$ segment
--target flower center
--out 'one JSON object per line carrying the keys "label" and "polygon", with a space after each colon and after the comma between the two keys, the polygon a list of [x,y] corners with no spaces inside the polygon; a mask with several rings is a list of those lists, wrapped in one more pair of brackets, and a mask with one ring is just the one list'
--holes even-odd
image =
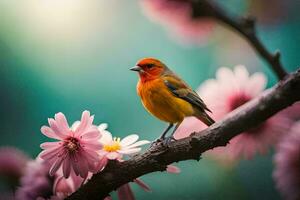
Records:
{"label": "flower center", "polygon": [[71,138],[67,138],[64,142],[64,147],[68,149],[69,152],[73,152],[77,151],[80,147],[80,143],[79,143],[78,139],[77,139],[73,137],[69,137]]}
{"label": "flower center", "polygon": [[103,149],[108,152],[114,152],[121,149],[120,140],[120,138],[117,138],[115,137],[112,142],[108,145],[104,145]]}
{"label": "flower center", "polygon": [[233,110],[244,104],[250,100],[252,100],[250,99],[252,98],[247,95],[243,93],[239,93],[241,94],[236,95],[231,98],[230,97],[229,104],[229,108],[231,112]]}

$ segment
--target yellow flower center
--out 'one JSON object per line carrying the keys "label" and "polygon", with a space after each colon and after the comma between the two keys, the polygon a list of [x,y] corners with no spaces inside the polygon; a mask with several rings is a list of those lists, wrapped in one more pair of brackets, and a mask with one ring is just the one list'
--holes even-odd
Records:
{"label": "yellow flower center", "polygon": [[108,152],[114,152],[121,149],[120,140],[122,139],[118,138],[114,137],[116,138],[113,138],[113,141],[108,145],[104,145],[103,149]]}

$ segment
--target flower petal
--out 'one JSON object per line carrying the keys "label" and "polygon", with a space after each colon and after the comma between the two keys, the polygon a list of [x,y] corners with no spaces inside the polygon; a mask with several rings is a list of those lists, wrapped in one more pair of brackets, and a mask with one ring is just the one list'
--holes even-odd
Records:
{"label": "flower petal", "polygon": [[88,164],[85,157],[80,154],[79,156],[78,154],[78,158],[79,160],[78,165],[79,173],[82,178],[86,178],[88,174]]}
{"label": "flower petal", "polygon": [[72,124],[71,129],[74,133],[75,132],[79,126],[80,125],[80,121],[76,121]]}
{"label": "flower petal", "polygon": [[136,153],[141,151],[141,148],[129,148],[131,149],[126,149],[118,150],[119,153],[128,155]]}
{"label": "flower petal", "polygon": [[103,146],[100,142],[96,140],[97,141],[81,141],[81,145],[82,145],[84,149],[88,149],[93,150],[95,151],[100,150],[104,147]]}
{"label": "flower petal", "polygon": [[118,199],[121,200],[135,200],[133,193],[128,183],[123,185],[117,189]]}
{"label": "flower petal", "polygon": [[57,171],[61,165],[64,159],[64,157],[59,157],[52,166],[49,172],[50,176],[53,176]]}
{"label": "flower petal", "polygon": [[106,144],[110,144],[112,141],[112,137],[111,133],[107,131],[107,132],[102,133],[102,136],[99,141],[103,144],[106,145]]}
{"label": "flower petal", "polygon": [[70,158],[71,157],[67,156],[64,161],[63,164],[63,174],[64,178],[68,178],[70,176],[71,168],[71,163]]}
{"label": "flower petal", "polygon": [[242,65],[239,65],[235,66],[234,71],[235,77],[236,77],[238,82],[241,84],[243,84],[244,87],[246,83],[247,85],[247,81],[249,78],[249,73],[246,68],[246,67]]}
{"label": "flower petal", "polygon": [[57,122],[58,127],[60,127],[60,130],[63,132],[69,132],[69,126],[66,118],[64,114],[60,112],[54,115],[56,116],[54,117],[56,122]]}
{"label": "flower petal", "polygon": [[82,139],[98,139],[100,136],[101,135],[98,129],[91,129],[85,132],[81,135]]}
{"label": "flower petal", "polygon": [[48,160],[54,157],[58,157],[58,155],[64,151],[63,147],[57,147],[59,148],[54,148],[45,150],[41,152],[38,156],[39,157],[42,159],[47,161]]}
{"label": "flower petal", "polygon": [[246,88],[248,95],[252,96],[250,97],[255,97],[261,93],[262,93],[265,88],[267,83],[267,79],[265,75],[257,72],[258,73],[255,73],[250,77],[247,85]]}
{"label": "flower petal", "polygon": [[55,134],[57,133],[53,131],[50,127],[46,126],[42,126],[41,128],[41,132],[46,136],[50,138],[57,139],[57,140],[61,140],[63,139],[60,134]]}
{"label": "flower petal", "polygon": [[96,167],[95,171],[96,169],[96,172],[100,171],[104,169],[108,162],[108,160],[106,156],[105,156],[97,163]]}
{"label": "flower petal", "polygon": [[149,186],[141,180],[139,178],[135,178],[137,179],[134,179],[134,182],[147,192],[151,192],[151,190]]}
{"label": "flower petal", "polygon": [[100,132],[106,130],[108,128],[108,124],[106,123],[101,123],[98,127],[98,129]]}
{"label": "flower petal", "polygon": [[54,132],[60,139],[64,139],[68,136],[69,132],[70,131],[66,132],[61,131],[60,127],[58,126],[56,121],[54,119],[50,118],[49,117],[48,122],[50,126],[50,127]]}
{"label": "flower petal", "polygon": [[107,154],[106,157],[111,160],[114,160],[121,157],[121,155],[119,153],[115,152],[111,152]]}
{"label": "flower petal", "polygon": [[90,119],[90,112],[88,111],[84,111],[82,114],[81,120],[79,125],[78,128],[77,127],[75,134],[76,132],[76,136],[81,136],[81,135],[86,128],[88,127]]}
{"label": "flower petal", "polygon": [[[85,183],[86,179],[81,178],[83,177],[78,176],[74,173],[71,172],[71,179],[73,183],[74,192],[75,191],[81,186]],[[90,173],[87,177],[87,178],[91,178],[89,177],[90,175]]]}
{"label": "flower petal", "polygon": [[74,171],[77,176],[79,175],[78,160],[75,155],[72,155],[70,158],[71,164]]}
{"label": "flower petal", "polygon": [[220,81],[225,83],[234,79],[235,79],[233,72],[228,68],[226,67],[221,67],[221,69],[220,67],[216,73],[216,76],[217,80],[221,80]]}
{"label": "flower petal", "polygon": [[94,162],[99,160],[100,159],[98,154],[94,151],[93,150],[85,149],[83,152],[83,153],[87,160],[90,160]]}
{"label": "flower petal", "polygon": [[168,165],[166,171],[170,173],[174,173],[177,174],[181,172],[180,168],[177,167],[173,165]]}
{"label": "flower petal", "polygon": [[133,135],[130,135],[122,139],[120,143],[122,147],[124,147],[132,144],[138,140],[139,136],[135,134],[131,134]]}
{"label": "flower petal", "polygon": [[60,147],[62,143],[63,142],[58,141],[60,142],[45,142],[40,145],[41,148],[46,150],[49,149],[56,148],[60,148]]}
{"label": "flower petal", "polygon": [[150,143],[150,141],[146,140],[143,140],[139,141],[131,145],[124,148],[125,149],[127,149],[140,146]]}

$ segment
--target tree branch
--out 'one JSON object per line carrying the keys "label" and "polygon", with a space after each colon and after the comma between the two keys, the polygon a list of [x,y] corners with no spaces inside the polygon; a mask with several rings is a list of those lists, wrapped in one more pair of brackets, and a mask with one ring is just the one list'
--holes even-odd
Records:
{"label": "tree branch", "polygon": [[214,124],[203,131],[196,133],[192,133],[191,136],[171,143],[169,147],[158,145],[149,149],[144,153],[136,156],[131,159],[121,163],[117,162],[110,162],[103,171],[96,174],[85,185],[66,199],[73,200],[91,200],[102,199],[108,195],[112,191],[124,184],[131,181],[136,178],[149,173],[157,171],[164,171],[170,163],[191,159],[200,160],[202,153],[215,147],[224,146],[228,143],[230,139],[242,132],[258,125],[281,110],[300,100],[300,69],[295,73],[289,75],[275,86],[263,94],[240,107],[236,110],[227,115],[225,119]]}
{"label": "tree branch", "polygon": [[84,185],[77,191],[67,198],[70,200],[95,200],[105,198],[110,192],[142,175],[157,171],[165,171],[167,165],[176,162],[191,159],[200,160],[202,153],[215,147],[224,146],[229,142],[229,140],[240,133],[258,125],[270,117],[283,109],[300,100],[300,70],[288,76],[280,61],[280,53],[271,54],[265,47],[257,37],[255,31],[255,21],[251,18],[240,18],[234,19],[230,17],[212,1],[206,0],[188,0],[192,3],[193,13],[193,17],[199,17],[204,16],[209,17],[213,17],[223,23],[240,33],[269,64],[277,76],[281,80],[277,85],[258,97],[249,102],[227,115],[225,119],[200,132],[191,134],[191,136],[171,143],[168,148],[160,144],[149,149],[144,153],[136,156],[129,160],[122,162],[111,162],[106,166],[104,170],[96,174]]}
{"label": "tree branch", "polygon": [[193,17],[198,18],[196,17],[201,17],[205,16],[208,17],[212,17],[226,25],[230,26],[234,30],[240,33],[266,62],[268,62],[272,69],[279,79],[283,79],[287,74],[282,65],[280,59],[280,52],[276,51],[274,54],[270,53],[258,38],[256,34],[255,27],[255,22],[254,18],[250,17],[236,18],[231,17],[218,6],[217,4],[210,0],[190,0],[192,5],[193,13]]}

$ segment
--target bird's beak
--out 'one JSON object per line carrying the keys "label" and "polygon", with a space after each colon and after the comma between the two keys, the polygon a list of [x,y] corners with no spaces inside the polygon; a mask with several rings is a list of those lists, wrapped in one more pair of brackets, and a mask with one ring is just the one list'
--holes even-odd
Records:
{"label": "bird's beak", "polygon": [[129,69],[132,71],[134,71],[138,72],[142,71],[142,68],[139,66],[135,66]]}

